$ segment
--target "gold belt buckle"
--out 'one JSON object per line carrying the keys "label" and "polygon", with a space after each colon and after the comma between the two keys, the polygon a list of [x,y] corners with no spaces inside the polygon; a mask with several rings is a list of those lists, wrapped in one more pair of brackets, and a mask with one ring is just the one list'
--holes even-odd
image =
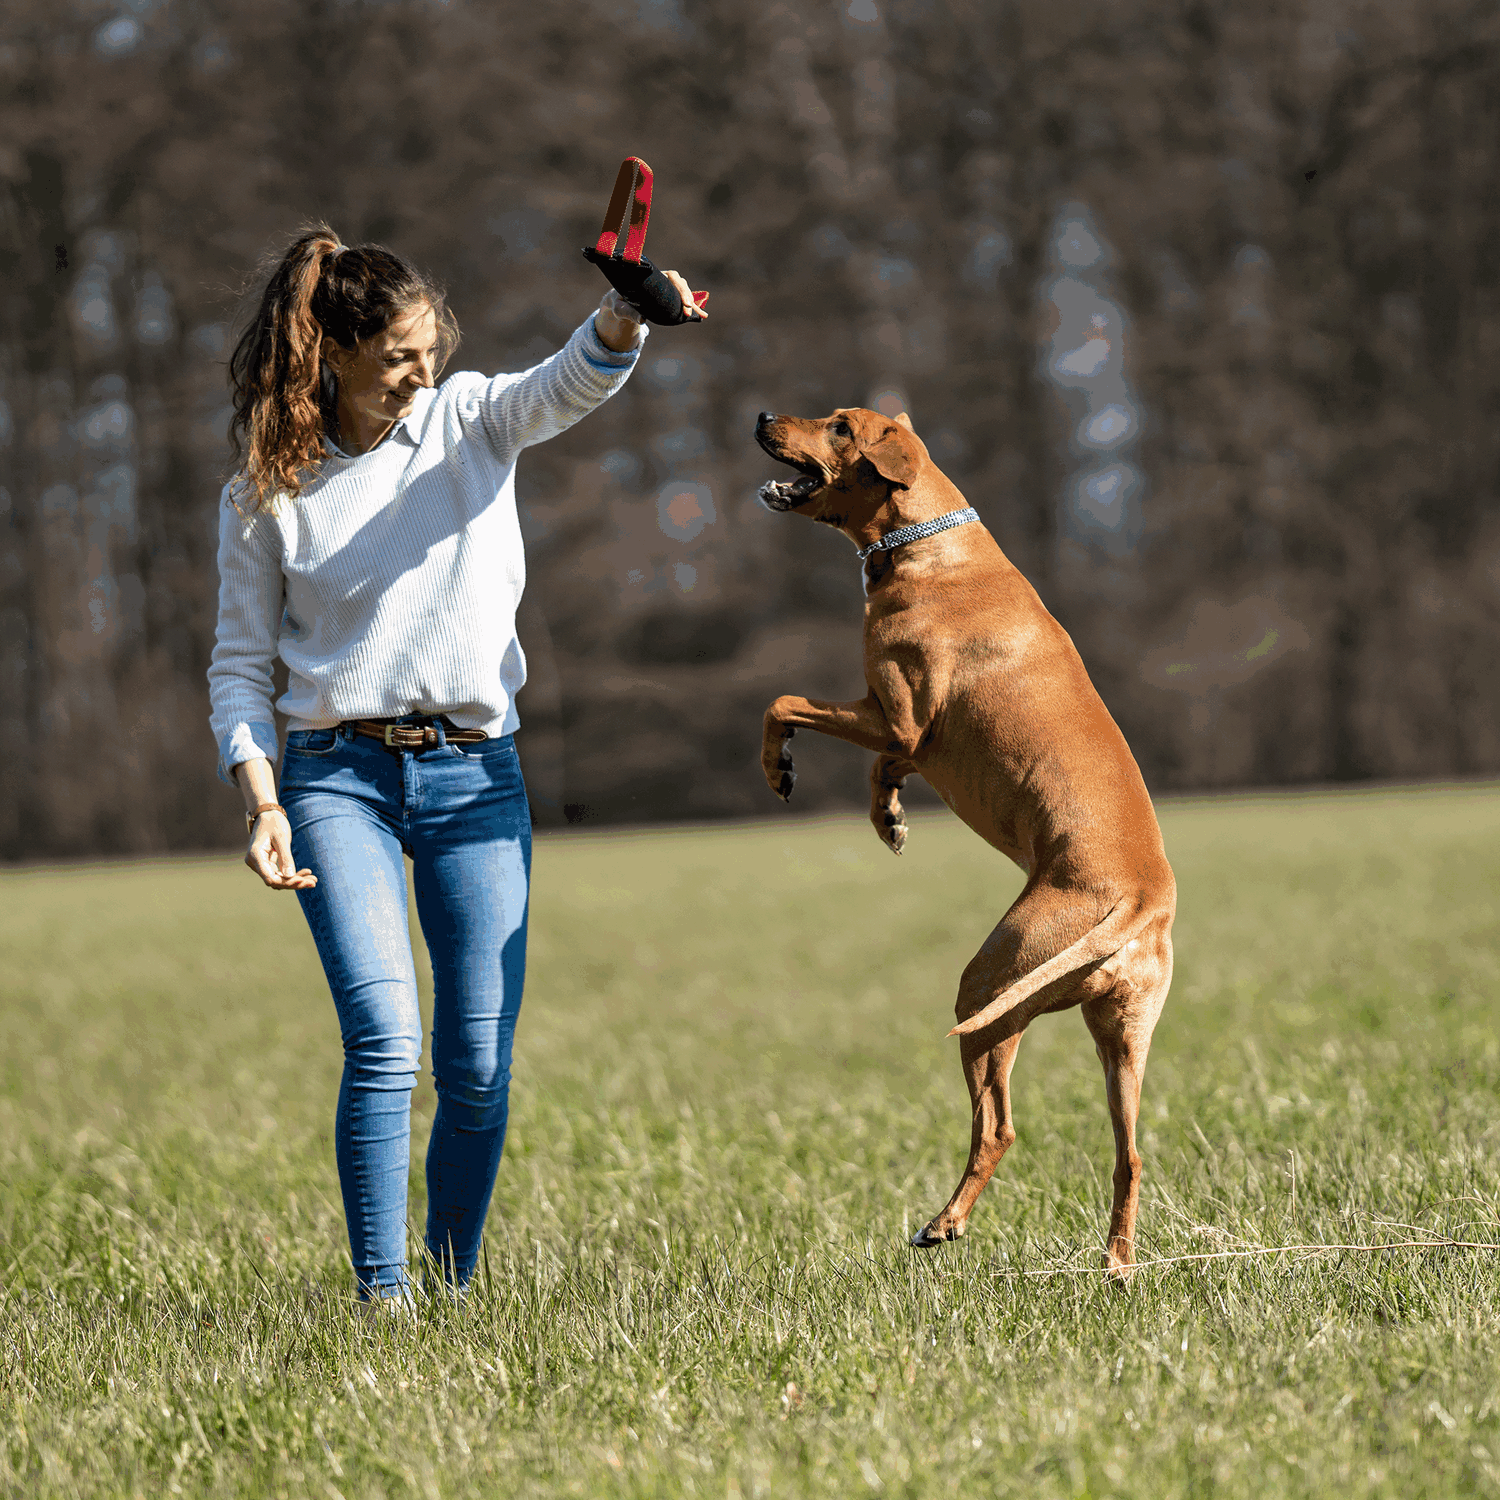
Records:
{"label": "gold belt buckle", "polygon": [[393,735],[398,728],[405,727],[389,722],[384,726],[384,733],[383,742],[387,748],[397,748],[396,742],[393,738]]}

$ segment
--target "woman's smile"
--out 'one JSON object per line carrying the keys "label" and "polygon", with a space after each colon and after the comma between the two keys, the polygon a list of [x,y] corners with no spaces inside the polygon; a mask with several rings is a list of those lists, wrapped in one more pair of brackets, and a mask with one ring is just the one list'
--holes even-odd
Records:
{"label": "woman's smile", "polygon": [[[341,445],[349,452],[363,453],[379,442],[394,422],[411,412],[418,391],[435,385],[438,323],[431,305],[424,303],[395,318],[383,332],[347,351],[326,338],[322,356],[335,368],[339,385],[339,433]],[[384,383],[391,379],[401,382],[392,387]]]}

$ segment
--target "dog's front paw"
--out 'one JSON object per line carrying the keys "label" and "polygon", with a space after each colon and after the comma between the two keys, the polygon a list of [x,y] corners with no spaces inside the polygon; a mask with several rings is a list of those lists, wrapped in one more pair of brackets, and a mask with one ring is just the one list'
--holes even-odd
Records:
{"label": "dog's front paw", "polygon": [[872,816],[872,823],[882,842],[898,856],[902,853],[909,831],[899,804],[894,802],[891,806],[878,810]]}
{"label": "dog's front paw", "polygon": [[878,755],[870,769],[870,822],[882,844],[894,854],[899,854],[906,846],[906,811],[901,805],[901,788],[906,785],[906,779],[916,768],[911,762],[895,755]]}
{"label": "dog's front paw", "polygon": [[768,723],[762,758],[763,770],[771,790],[788,803],[797,778],[789,743],[796,732],[793,726],[773,726]]}
{"label": "dog's front paw", "polygon": [[870,820],[880,840],[897,855],[901,854],[908,835],[908,830],[899,794],[906,778],[892,774],[898,764],[886,756],[875,763],[872,773],[872,798],[870,810]]}

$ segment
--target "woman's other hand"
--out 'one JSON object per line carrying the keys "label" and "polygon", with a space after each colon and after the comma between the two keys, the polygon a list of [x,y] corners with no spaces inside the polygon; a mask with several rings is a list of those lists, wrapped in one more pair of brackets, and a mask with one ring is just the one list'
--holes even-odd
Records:
{"label": "woman's other hand", "polygon": [[317,877],[308,869],[297,870],[290,848],[290,828],[286,815],[278,811],[266,811],[256,817],[244,862],[269,888],[284,890],[310,889],[317,884]]}
{"label": "woman's other hand", "polygon": [[[259,813],[252,826],[250,842],[243,862],[272,889],[289,890],[309,889],[317,884],[317,877],[308,869],[297,870],[290,849],[290,827],[285,814],[278,807]],[[247,813],[253,813],[257,807],[277,802],[274,774],[270,761],[261,756],[233,766],[232,773],[245,798]]]}

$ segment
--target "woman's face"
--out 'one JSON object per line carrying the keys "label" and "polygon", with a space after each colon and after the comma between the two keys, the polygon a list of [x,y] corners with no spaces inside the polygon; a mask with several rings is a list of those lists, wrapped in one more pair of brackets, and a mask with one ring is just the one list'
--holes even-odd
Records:
{"label": "woman's face", "polygon": [[368,424],[387,425],[410,413],[417,391],[433,386],[437,351],[437,318],[431,306],[425,303],[397,316],[382,333],[363,341],[353,351],[344,349],[330,338],[324,338],[321,354],[337,376],[341,421],[355,415]]}

